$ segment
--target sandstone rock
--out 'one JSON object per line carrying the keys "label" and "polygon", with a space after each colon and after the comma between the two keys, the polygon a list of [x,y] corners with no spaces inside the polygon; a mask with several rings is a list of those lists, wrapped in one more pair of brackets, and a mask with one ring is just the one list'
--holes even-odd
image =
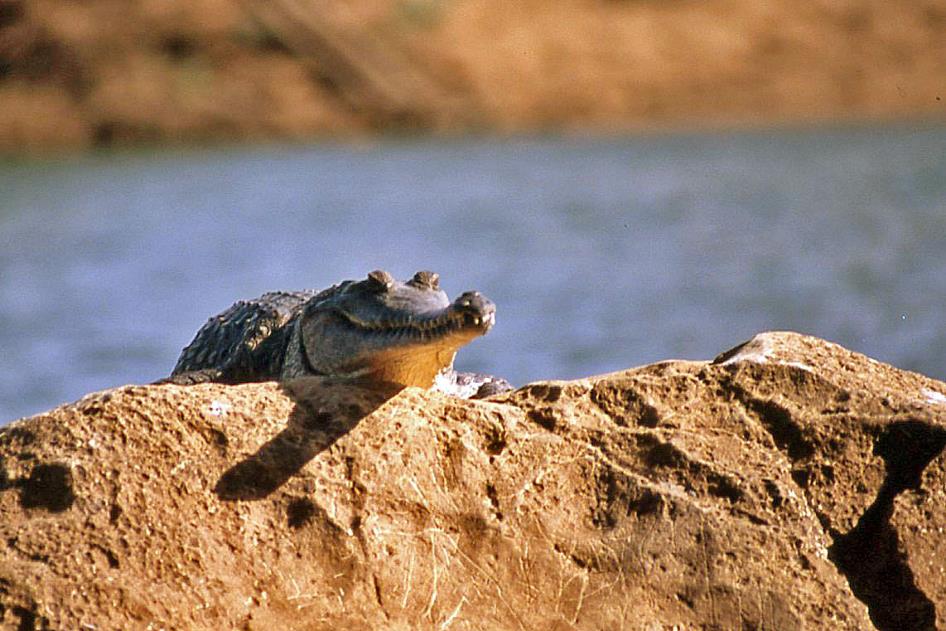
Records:
{"label": "sandstone rock", "polygon": [[946,455],[946,384],[890,367],[816,338],[769,332],[711,362],[668,362],[572,382],[542,382],[484,401],[466,401],[414,389],[384,391],[313,379],[277,384],[124,387],[101,393],[0,429],[0,623],[20,629],[620,629],[717,628],[842,629],[946,628]]}

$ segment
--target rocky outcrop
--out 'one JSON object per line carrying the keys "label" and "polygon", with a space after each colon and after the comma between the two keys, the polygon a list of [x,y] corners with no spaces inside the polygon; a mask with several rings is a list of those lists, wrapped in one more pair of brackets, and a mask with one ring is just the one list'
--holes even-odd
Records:
{"label": "rocky outcrop", "polygon": [[413,388],[385,392],[311,378],[279,385],[124,386],[0,429],[0,621],[11,628],[480,629],[660,629],[666,628],[893,629],[946,627],[946,459],[946,384],[888,366],[821,340],[788,333],[768,333],[710,362],[666,362],[579,381],[536,383],[484,401],[466,401]]}

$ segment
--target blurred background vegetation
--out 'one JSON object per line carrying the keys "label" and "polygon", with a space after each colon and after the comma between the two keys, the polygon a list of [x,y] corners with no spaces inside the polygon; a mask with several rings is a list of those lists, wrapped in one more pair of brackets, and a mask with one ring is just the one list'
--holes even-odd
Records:
{"label": "blurred background vegetation", "polygon": [[119,145],[348,136],[378,131],[455,133],[569,130],[608,132],[671,127],[719,127],[837,119],[944,118],[946,105],[946,0],[521,0],[137,0],[0,0],[0,151],[15,154]]}

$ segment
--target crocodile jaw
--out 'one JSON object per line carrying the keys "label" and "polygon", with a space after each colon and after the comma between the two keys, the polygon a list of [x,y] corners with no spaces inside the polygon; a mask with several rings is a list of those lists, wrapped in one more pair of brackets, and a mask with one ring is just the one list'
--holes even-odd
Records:
{"label": "crocodile jaw", "polygon": [[452,370],[454,357],[459,348],[489,331],[495,321],[495,307],[482,295],[469,292],[441,309],[412,314],[396,313],[397,317],[387,321],[381,320],[366,321],[338,309],[314,310],[300,323],[304,351],[308,365],[308,372],[344,378],[366,378],[375,381],[430,388],[438,375]]}
{"label": "crocodile jaw", "polygon": [[435,349],[413,350],[409,351],[401,350],[386,351],[372,356],[366,365],[353,373],[345,375],[351,377],[363,377],[374,381],[426,388],[432,387],[438,376],[451,369],[457,350],[448,348],[441,350]]}

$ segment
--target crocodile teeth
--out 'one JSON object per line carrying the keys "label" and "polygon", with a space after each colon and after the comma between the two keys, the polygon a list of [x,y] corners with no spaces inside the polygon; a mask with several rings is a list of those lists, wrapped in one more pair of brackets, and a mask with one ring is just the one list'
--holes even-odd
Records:
{"label": "crocodile teeth", "polygon": [[443,336],[472,322],[475,327],[492,320],[491,314],[482,317],[469,314],[447,313],[433,319],[415,319],[411,315],[401,321],[369,321],[363,320],[352,314],[341,313],[347,320],[357,327],[370,332],[388,335],[411,335],[423,338]]}

